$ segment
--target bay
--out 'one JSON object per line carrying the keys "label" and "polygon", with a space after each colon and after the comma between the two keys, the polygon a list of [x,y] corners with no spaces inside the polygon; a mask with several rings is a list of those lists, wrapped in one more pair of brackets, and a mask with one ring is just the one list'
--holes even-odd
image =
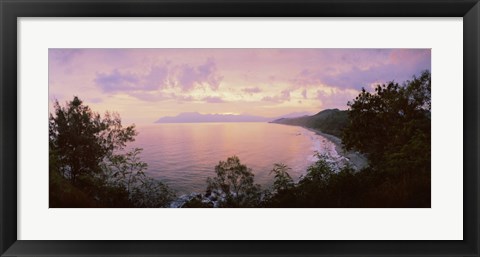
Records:
{"label": "bay", "polygon": [[225,161],[228,157],[238,156],[241,162],[249,167],[255,175],[255,183],[260,184],[264,189],[272,185],[273,177],[270,173],[274,163],[283,163],[290,167],[290,174],[294,180],[298,180],[300,176],[305,174],[307,167],[317,160],[314,156],[315,151],[336,158],[340,158],[333,143],[324,137],[304,128],[300,127],[260,122],[243,122],[239,123],[176,123],[143,125],[136,128],[139,133],[135,141],[128,146],[142,148],[141,159],[148,164],[147,175],[162,181],[179,193],[205,192],[207,178],[215,176],[214,168],[221,160]]}

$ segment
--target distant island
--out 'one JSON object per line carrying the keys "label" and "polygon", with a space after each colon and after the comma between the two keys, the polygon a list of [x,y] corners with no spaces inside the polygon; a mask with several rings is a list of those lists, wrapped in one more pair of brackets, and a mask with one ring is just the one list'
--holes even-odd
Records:
{"label": "distant island", "polygon": [[196,112],[185,112],[179,114],[176,116],[167,116],[159,119],[154,123],[196,123],[219,122],[268,122],[279,119],[284,118],[291,118],[296,117],[307,116],[312,113],[306,112],[297,112],[291,113],[277,117],[266,117],[250,115],[221,114],[203,114]]}

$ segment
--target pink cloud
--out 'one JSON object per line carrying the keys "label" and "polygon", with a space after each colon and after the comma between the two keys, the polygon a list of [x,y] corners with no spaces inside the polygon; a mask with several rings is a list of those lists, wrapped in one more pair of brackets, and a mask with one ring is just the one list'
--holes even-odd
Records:
{"label": "pink cloud", "polygon": [[205,63],[195,67],[189,64],[184,64],[178,67],[178,71],[176,76],[174,79],[179,87],[181,87],[183,91],[189,91],[193,89],[197,86],[207,86],[213,90],[217,90],[223,77],[218,75],[216,65],[213,59],[208,58]]}
{"label": "pink cloud", "polygon": [[[148,73],[144,74],[140,74],[127,71],[122,71],[115,69],[108,73],[97,73],[94,80],[95,84],[101,88],[103,92],[112,93],[122,92],[133,95],[144,95],[140,92],[152,91],[168,87],[179,87],[182,91],[187,92],[199,87],[207,87],[213,90],[217,90],[220,84],[222,77],[217,74],[217,69],[214,60],[210,58],[206,60],[203,64],[196,66],[188,64],[183,64],[174,66],[167,62],[161,65],[152,65]],[[143,99],[144,97],[139,98]]]}
{"label": "pink cloud", "polygon": [[303,98],[306,99],[307,99],[307,90],[305,89],[303,89],[301,95],[302,93]]}
{"label": "pink cloud", "polygon": [[[50,98],[55,97],[60,101],[67,101],[72,95],[77,95],[100,107],[115,110],[128,110],[131,121],[141,117],[147,121],[148,112],[136,113],[131,109],[132,104],[139,108],[176,111],[180,109],[188,111],[210,112],[219,106],[207,104],[223,102],[222,106],[233,112],[243,113],[244,111],[271,114],[293,108],[298,101],[302,101],[302,108],[314,111],[321,104],[322,108],[347,108],[346,103],[362,87],[368,87],[374,83],[384,83],[392,80],[402,82],[426,69],[431,70],[431,49],[425,49],[49,49],[49,90]],[[316,93],[330,87],[334,92],[330,94]],[[291,100],[291,105],[276,105],[271,103],[283,103]],[[224,99],[216,96],[229,96]],[[124,95],[130,96],[126,101]]]}
{"label": "pink cloud", "polygon": [[206,97],[202,99],[204,101],[208,103],[223,103],[225,102],[222,98],[218,97],[208,96],[210,97]]}
{"label": "pink cloud", "polygon": [[242,91],[251,95],[253,95],[253,94],[262,92],[262,90],[258,87],[249,87],[247,88],[243,88]]}
{"label": "pink cloud", "polygon": [[139,89],[140,83],[140,79],[137,75],[127,72],[121,72],[116,69],[109,73],[99,73],[94,80],[97,85],[99,85],[104,92],[109,92],[109,93]]}
{"label": "pink cloud", "polygon": [[271,102],[280,103],[288,101],[290,101],[290,91],[288,90],[282,90],[280,94],[279,95],[271,96],[267,96],[262,98],[263,101]]}
{"label": "pink cloud", "polygon": [[345,109],[347,102],[352,101],[355,97],[357,94],[351,91],[343,90],[336,90],[328,94],[320,90],[317,90],[316,94],[316,98],[320,101],[323,108],[334,108]]}
{"label": "pink cloud", "polygon": [[49,60],[57,62],[63,65],[70,63],[77,56],[83,53],[83,49],[49,49]]}
{"label": "pink cloud", "polygon": [[404,81],[419,73],[424,70],[430,70],[431,66],[430,49],[402,49],[382,50],[380,55],[382,59],[377,56],[378,51],[372,50],[367,51],[363,50],[358,53],[352,52],[351,56],[346,54],[339,55],[340,60],[332,63],[317,67],[310,67],[302,70],[290,81],[298,88],[308,86],[317,86],[322,84],[342,89],[356,89],[358,90],[375,82]]}

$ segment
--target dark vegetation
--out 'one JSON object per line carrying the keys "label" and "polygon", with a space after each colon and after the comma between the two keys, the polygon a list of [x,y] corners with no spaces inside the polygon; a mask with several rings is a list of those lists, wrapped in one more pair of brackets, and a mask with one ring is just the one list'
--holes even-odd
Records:
{"label": "dark vegetation", "polygon": [[84,105],[80,99],[75,98],[64,107],[60,106],[57,101],[54,106],[55,114],[51,114],[49,120],[49,178],[50,182],[49,193],[49,207],[162,207],[169,203],[174,196],[171,190],[165,185],[144,175],[147,164],[141,161],[138,156],[142,149],[125,150],[126,144],[134,140],[136,133],[134,126],[123,127],[119,115],[106,113],[102,119],[99,114],[92,112],[88,106]]}
{"label": "dark vegetation", "polygon": [[[348,103],[349,111],[327,110],[312,116],[306,116],[294,119],[281,119],[274,122],[315,128],[327,133],[340,136],[346,150],[355,150],[367,156],[370,165],[360,170],[333,163],[325,156],[317,155],[317,160],[296,183],[289,174],[290,168],[283,164],[275,164],[271,172],[274,181],[271,189],[263,190],[254,181],[254,173],[235,156],[219,162],[215,169],[216,176],[207,180],[206,193],[192,198],[181,206],[195,208],[218,207],[297,207],[430,207],[431,131],[431,80],[429,71],[425,71],[420,76],[401,84],[393,82],[377,86],[373,93],[363,90],[353,101]],[[50,207],[166,207],[174,198],[174,194],[165,184],[147,177],[144,173],[147,165],[138,158],[141,149],[125,150],[126,143],[134,140],[136,133],[133,126],[123,128],[118,115],[107,114],[102,119],[76,98],[65,107],[55,105],[55,115],[50,115]]]}
{"label": "dark vegetation", "polygon": [[207,179],[207,195],[211,194],[213,190],[220,194],[223,200],[220,203],[220,207],[255,207],[259,205],[261,201],[261,196],[260,185],[254,183],[254,175],[251,170],[241,163],[238,157],[234,156],[227,159],[227,162],[221,161],[215,168],[216,177]]}
{"label": "dark vegetation", "polygon": [[344,129],[348,124],[348,111],[335,109],[328,109],[320,112],[314,115],[310,116],[305,116],[293,118],[281,118],[270,122],[275,123],[290,125],[300,126],[304,127],[317,129],[324,133],[330,134],[341,138]]}

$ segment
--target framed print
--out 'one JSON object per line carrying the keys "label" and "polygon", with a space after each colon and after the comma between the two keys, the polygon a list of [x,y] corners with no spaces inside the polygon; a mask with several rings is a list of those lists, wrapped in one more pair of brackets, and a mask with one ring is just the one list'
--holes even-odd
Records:
{"label": "framed print", "polygon": [[199,255],[270,255],[330,256],[337,255],[387,255],[414,256],[431,255],[478,256],[478,123],[479,1],[300,1],[239,2],[233,1],[35,1],[1,1],[2,30],[1,117],[1,210],[0,249],[3,256],[46,255]]}

